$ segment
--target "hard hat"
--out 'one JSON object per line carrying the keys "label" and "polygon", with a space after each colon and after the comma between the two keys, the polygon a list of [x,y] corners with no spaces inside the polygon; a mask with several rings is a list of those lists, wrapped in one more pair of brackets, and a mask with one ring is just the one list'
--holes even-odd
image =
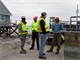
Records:
{"label": "hard hat", "polygon": [[41,15],[43,16],[47,14],[46,12],[42,12]]}
{"label": "hard hat", "polygon": [[27,18],[25,16],[21,16],[21,18]]}
{"label": "hard hat", "polygon": [[33,18],[38,19],[38,17],[36,16]]}
{"label": "hard hat", "polygon": [[56,17],[55,20],[59,20],[59,17]]}

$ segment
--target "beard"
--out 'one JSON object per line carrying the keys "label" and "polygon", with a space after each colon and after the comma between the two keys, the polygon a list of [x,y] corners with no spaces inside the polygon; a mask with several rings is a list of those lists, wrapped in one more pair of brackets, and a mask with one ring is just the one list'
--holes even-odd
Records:
{"label": "beard", "polygon": [[21,21],[25,22],[27,21],[23,20]]}
{"label": "beard", "polygon": [[54,21],[57,23],[59,23],[59,21]]}

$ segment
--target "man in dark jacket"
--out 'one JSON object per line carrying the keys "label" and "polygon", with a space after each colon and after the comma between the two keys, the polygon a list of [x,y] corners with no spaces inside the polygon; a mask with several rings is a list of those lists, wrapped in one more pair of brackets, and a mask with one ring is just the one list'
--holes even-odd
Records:
{"label": "man in dark jacket", "polygon": [[40,33],[41,39],[41,41],[39,49],[39,58],[41,59],[45,59],[47,58],[42,56],[45,55],[45,53],[43,53],[46,41],[46,39],[47,35],[46,35],[49,31],[48,26],[45,20],[46,16],[46,13],[44,12],[41,13],[41,18],[39,20],[39,25],[38,29]]}

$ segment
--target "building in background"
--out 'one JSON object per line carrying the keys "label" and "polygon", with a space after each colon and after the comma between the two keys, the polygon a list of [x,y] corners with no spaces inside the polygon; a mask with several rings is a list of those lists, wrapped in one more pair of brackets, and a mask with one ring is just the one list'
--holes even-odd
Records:
{"label": "building in background", "polygon": [[[10,21],[10,17],[12,14],[11,13],[3,3],[1,0],[0,1],[0,25],[5,25],[9,23]],[[4,22],[5,22],[5,23],[4,24]]]}

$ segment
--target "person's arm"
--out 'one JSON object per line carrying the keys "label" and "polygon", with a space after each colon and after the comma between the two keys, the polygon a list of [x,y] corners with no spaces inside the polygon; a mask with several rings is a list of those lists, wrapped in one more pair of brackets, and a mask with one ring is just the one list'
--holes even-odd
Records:
{"label": "person's arm", "polygon": [[64,30],[63,24],[61,24],[61,30],[59,31]]}
{"label": "person's arm", "polygon": [[54,24],[52,27],[52,32],[55,33],[54,30]]}
{"label": "person's arm", "polygon": [[18,29],[22,32],[26,32],[22,30],[22,27],[20,23],[18,26]]}
{"label": "person's arm", "polygon": [[44,34],[46,33],[45,28],[45,23],[42,19],[40,22],[41,28]]}
{"label": "person's arm", "polygon": [[65,30],[64,29],[63,24],[60,24],[60,30],[59,29],[58,33],[61,34],[60,31]]}

